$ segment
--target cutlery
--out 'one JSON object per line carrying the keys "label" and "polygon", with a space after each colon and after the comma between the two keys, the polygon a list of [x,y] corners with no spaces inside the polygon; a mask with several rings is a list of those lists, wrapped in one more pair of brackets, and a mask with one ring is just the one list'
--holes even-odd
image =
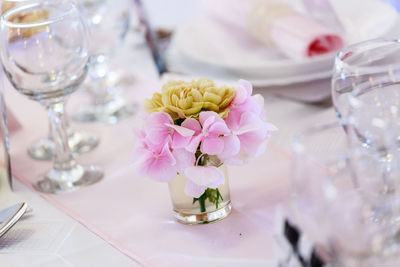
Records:
{"label": "cutlery", "polygon": [[27,208],[27,204],[24,202],[22,202],[9,207],[5,209],[0,211],[0,237],[6,233],[10,228],[14,226],[16,222],[20,219],[25,212]]}
{"label": "cutlery", "polygon": [[134,0],[138,12],[139,20],[145,31],[145,37],[146,43],[152,55],[153,60],[156,66],[158,72],[160,76],[164,73],[167,72],[167,68],[166,63],[162,55],[155,32],[151,29],[150,23],[141,0]]}

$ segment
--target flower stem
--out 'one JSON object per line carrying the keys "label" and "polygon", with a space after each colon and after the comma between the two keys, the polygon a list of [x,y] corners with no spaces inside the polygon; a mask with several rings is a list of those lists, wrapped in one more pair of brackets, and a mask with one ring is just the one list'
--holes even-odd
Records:
{"label": "flower stem", "polygon": [[205,203],[206,198],[205,196],[204,198],[205,194],[204,192],[203,195],[199,198],[200,210],[202,212],[206,212],[206,208]]}
{"label": "flower stem", "polygon": [[206,212],[206,207],[205,203],[208,198],[208,201],[216,205],[216,209],[218,209],[220,200],[223,201],[223,198],[218,188],[217,189],[207,188],[203,194],[198,198],[193,198],[193,204],[197,201],[199,201],[200,209],[201,212]]}

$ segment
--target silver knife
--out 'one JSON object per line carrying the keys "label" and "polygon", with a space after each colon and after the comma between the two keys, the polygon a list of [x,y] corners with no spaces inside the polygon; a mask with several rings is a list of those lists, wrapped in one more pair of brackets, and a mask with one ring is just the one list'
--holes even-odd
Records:
{"label": "silver knife", "polygon": [[0,237],[6,233],[22,216],[25,212],[27,208],[27,205],[24,201],[23,203],[19,203],[0,211]]}

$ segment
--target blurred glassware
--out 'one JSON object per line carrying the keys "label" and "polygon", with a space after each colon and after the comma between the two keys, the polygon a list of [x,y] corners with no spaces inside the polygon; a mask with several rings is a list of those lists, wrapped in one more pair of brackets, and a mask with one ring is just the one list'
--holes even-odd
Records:
{"label": "blurred glassware", "polygon": [[345,125],[348,121],[349,101],[349,96],[356,88],[368,86],[382,86],[387,82],[393,81],[393,83],[397,81],[399,77],[400,66],[399,62],[400,56],[400,46],[398,40],[388,40],[376,39],[351,45],[337,53],[335,60],[332,79],[332,94],[333,104],[338,117]]}
{"label": "blurred glassware", "polygon": [[396,174],[393,170],[393,164],[397,164],[397,151],[399,147],[400,135],[400,95],[399,91],[400,85],[400,43],[396,40],[375,40],[355,44],[339,52],[335,60],[335,65],[332,83],[332,93],[334,106],[341,123],[347,128],[347,133],[356,136],[359,144],[370,149],[370,153],[378,154],[381,164],[378,168],[382,170],[381,176],[384,181]]}
{"label": "blurred glassware", "polygon": [[[70,128],[67,118],[66,120],[68,136],[68,142],[71,149],[74,154],[77,155],[88,152],[92,150],[97,146],[99,142],[99,138],[93,134],[82,131],[75,131]],[[40,160],[49,160],[53,159],[54,155],[54,143],[49,133],[49,135],[45,138],[42,138],[34,142],[28,149],[28,153],[32,158]],[[32,0],[2,0],[1,3],[1,14],[14,8],[31,3],[36,2]],[[36,13],[36,15],[30,14],[24,16],[18,17],[12,18],[21,22],[29,22],[34,19],[38,19],[46,15],[45,13]],[[49,131],[50,133],[50,125],[49,127]]]}
{"label": "blurred glassware", "polygon": [[[68,135],[66,129],[67,124],[65,119],[64,108],[65,99],[74,92],[86,77],[89,57],[87,41],[87,28],[77,8],[71,1],[63,0],[53,0],[49,1],[37,1],[14,8],[1,15],[1,59],[6,75],[16,90],[33,100],[37,101],[46,108],[50,120],[51,136],[55,146],[55,153],[52,169],[34,186],[37,190],[47,193],[60,193],[72,191],[84,186],[90,185],[101,180],[103,176],[103,172],[92,166],[86,168],[76,163],[68,144]],[[22,22],[13,18],[28,16],[32,18]]]}
{"label": "blurred glassware", "polygon": [[83,16],[86,17],[90,32],[90,49],[91,59],[88,77],[84,84],[84,88],[91,95],[92,101],[91,105],[82,107],[77,113],[73,114],[72,118],[76,121],[83,122],[95,122],[116,123],[121,119],[133,115],[136,111],[138,107],[136,103],[127,103],[122,96],[122,84],[126,77],[124,77],[110,66],[110,60],[116,51],[122,44],[128,32],[130,25],[130,11],[132,7],[131,1],[127,0],[79,0],[78,2]]}
{"label": "blurred glassware", "polygon": [[375,186],[381,181],[380,177],[379,164],[370,152],[359,146],[348,148],[348,139],[340,124],[332,123],[320,126],[316,126],[305,131],[294,140],[293,145],[294,154],[292,167],[293,189],[293,199],[292,204],[295,221],[305,234],[313,240],[315,244],[324,247],[329,253],[333,266],[349,267],[368,266],[397,266],[400,259],[398,253],[400,225],[398,221],[400,213],[400,194],[381,194]]}
{"label": "blurred glassware", "polygon": [[3,74],[4,73],[0,72],[0,129],[0,186],[0,192],[9,191],[12,187],[12,182],[11,167],[10,158],[9,137],[9,133],[7,125],[6,107],[3,94],[4,87],[3,86]]}

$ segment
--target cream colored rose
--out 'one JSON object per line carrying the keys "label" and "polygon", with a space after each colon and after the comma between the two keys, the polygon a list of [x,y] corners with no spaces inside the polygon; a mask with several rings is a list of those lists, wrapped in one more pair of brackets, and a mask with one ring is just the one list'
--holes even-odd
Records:
{"label": "cream colored rose", "polygon": [[[37,11],[33,11],[18,15],[9,18],[9,21],[16,23],[29,23],[40,22],[49,18],[49,12],[46,10],[39,10]],[[35,35],[46,31],[46,26],[36,26],[38,27],[25,28],[21,27],[16,29],[11,29],[9,34],[9,38],[14,41],[25,38],[29,38]],[[1,15],[8,11],[17,6],[17,2],[3,2],[1,5]]]}
{"label": "cream colored rose", "polygon": [[219,114],[221,118],[225,118],[229,112],[228,106],[232,100],[235,94],[234,89],[226,86],[217,87],[212,80],[204,79],[200,79],[189,82],[181,81],[172,81],[165,84],[162,89],[162,94],[156,92],[151,99],[146,100],[145,107],[151,112],[161,111],[170,114],[173,120],[188,118],[198,118],[200,111],[213,111]]}

